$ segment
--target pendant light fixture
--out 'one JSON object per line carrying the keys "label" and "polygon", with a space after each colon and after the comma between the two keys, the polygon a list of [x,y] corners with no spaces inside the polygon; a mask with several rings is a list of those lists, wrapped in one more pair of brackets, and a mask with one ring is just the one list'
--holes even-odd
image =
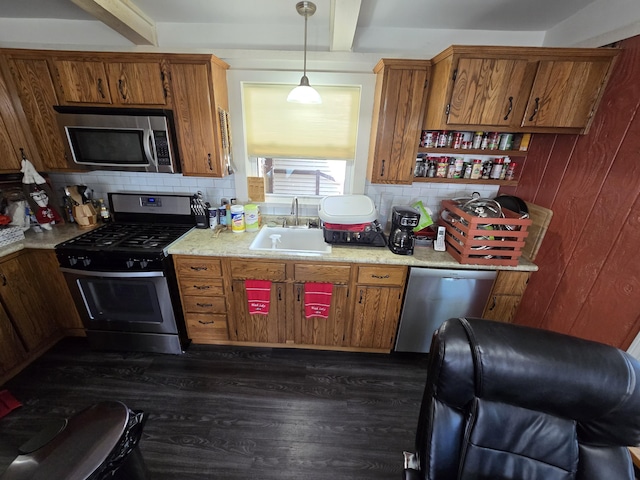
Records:
{"label": "pendant light fixture", "polygon": [[309,85],[309,81],[306,75],[307,34],[307,25],[308,17],[313,15],[316,11],[316,6],[313,2],[307,1],[301,1],[296,4],[296,9],[299,14],[304,17],[305,21],[304,38],[304,68],[302,77],[299,85],[290,92],[287,98],[288,102],[307,104],[321,104],[322,102],[320,95],[314,88]]}

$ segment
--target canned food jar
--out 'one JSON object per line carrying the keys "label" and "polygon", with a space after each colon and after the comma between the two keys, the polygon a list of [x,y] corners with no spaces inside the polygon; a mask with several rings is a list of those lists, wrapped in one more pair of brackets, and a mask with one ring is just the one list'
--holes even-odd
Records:
{"label": "canned food jar", "polygon": [[441,157],[438,161],[436,175],[437,178],[446,178],[449,164],[448,161],[448,157]]}
{"label": "canned food jar", "polygon": [[499,150],[510,150],[512,146],[513,138],[513,134],[502,134],[499,145]]}
{"label": "canned food jar", "polygon": [[241,205],[232,205],[230,210],[231,212],[231,225],[233,233],[243,233],[246,229],[245,224],[244,211],[244,207]]}
{"label": "canned food jar", "polygon": [[475,132],[472,143],[472,148],[475,149],[481,149],[484,137],[484,132],[480,131],[476,132]]}
{"label": "canned food jar", "polygon": [[480,179],[482,175],[482,160],[480,159],[474,159],[473,161],[471,174],[470,178],[473,179]]}

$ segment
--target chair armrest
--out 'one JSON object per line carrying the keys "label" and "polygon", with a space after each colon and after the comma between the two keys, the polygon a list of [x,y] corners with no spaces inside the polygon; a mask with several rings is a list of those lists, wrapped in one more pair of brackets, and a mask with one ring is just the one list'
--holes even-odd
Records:
{"label": "chair armrest", "polygon": [[403,480],[424,480],[422,475],[420,471],[414,469],[408,468],[403,470]]}

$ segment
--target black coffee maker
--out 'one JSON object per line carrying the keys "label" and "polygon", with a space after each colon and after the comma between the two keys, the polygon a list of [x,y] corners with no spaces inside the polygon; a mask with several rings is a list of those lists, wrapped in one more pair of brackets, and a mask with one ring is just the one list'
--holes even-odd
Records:
{"label": "black coffee maker", "polygon": [[405,255],[412,255],[414,250],[415,236],[413,228],[417,226],[420,218],[420,214],[416,209],[409,207],[403,207],[395,206],[392,208],[391,229],[388,244],[391,251],[396,254]]}

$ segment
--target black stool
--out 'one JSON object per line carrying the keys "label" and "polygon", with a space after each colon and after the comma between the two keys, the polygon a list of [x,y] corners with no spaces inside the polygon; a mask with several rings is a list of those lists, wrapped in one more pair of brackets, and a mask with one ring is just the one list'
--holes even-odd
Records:
{"label": "black stool", "polygon": [[122,403],[115,401],[97,403],[68,419],[64,419],[47,427],[35,437],[20,447],[20,455],[12,462],[0,480],[96,480],[111,479],[144,480],[148,478],[146,467],[138,446],[146,418],[144,412],[131,410]]}

